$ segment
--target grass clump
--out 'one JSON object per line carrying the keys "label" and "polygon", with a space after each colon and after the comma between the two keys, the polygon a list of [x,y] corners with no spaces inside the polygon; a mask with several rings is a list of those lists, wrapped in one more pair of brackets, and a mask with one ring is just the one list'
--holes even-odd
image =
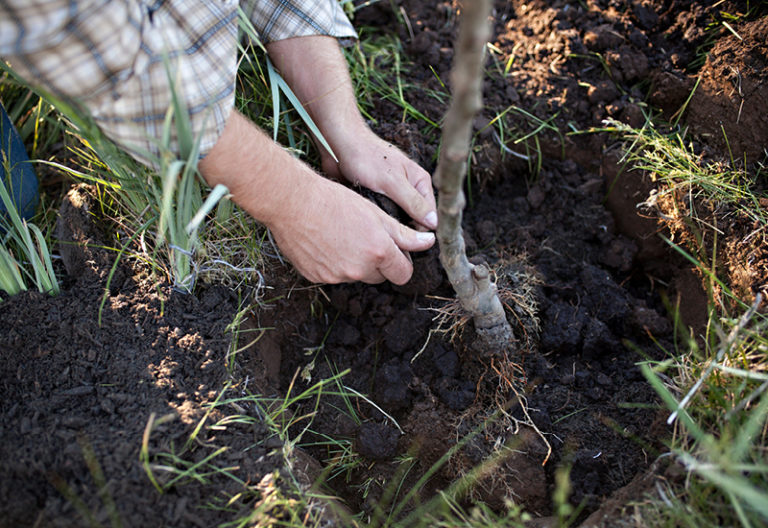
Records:
{"label": "grass clump", "polygon": [[[48,241],[38,226],[21,218],[6,184],[0,180],[0,199],[5,207],[8,218],[0,221],[3,237],[3,243],[0,247],[0,288],[11,296],[28,289],[28,284],[32,284],[42,293],[58,295],[59,285],[54,269]],[[4,159],[3,170],[10,175],[10,168]]]}
{"label": "grass clump", "polygon": [[660,198],[667,195],[676,194],[688,201],[690,211],[695,212],[697,203],[704,201],[714,204],[722,216],[730,213],[724,206],[732,207],[750,219],[764,225],[768,222],[768,215],[760,205],[760,194],[755,190],[762,172],[749,173],[745,167],[737,167],[734,160],[727,161],[715,160],[705,161],[702,155],[696,153],[693,144],[676,132],[665,134],[650,125],[642,129],[635,129],[612,118],[605,121],[610,130],[620,134],[629,144],[624,160],[635,170],[646,171],[652,178],[664,184],[655,195]]}
{"label": "grass clump", "polygon": [[[403,79],[402,75],[410,65],[404,58],[401,41],[394,35],[366,38],[366,28],[360,28],[361,41],[359,46],[344,49],[358,102],[358,106],[365,117],[374,123],[376,123],[370,112],[378,100],[388,101],[401,109],[401,122],[412,120],[422,127],[421,132],[431,140],[436,140],[440,124],[414,107],[407,99],[406,93],[415,88],[424,89],[420,86],[413,86]],[[449,97],[447,92],[429,90],[427,95],[446,105]],[[396,82],[392,83],[393,71]]]}
{"label": "grass clump", "polygon": [[641,368],[670,411],[668,422],[675,429],[669,449],[680,477],[657,482],[656,498],[637,507],[641,519],[654,526],[762,526],[768,522],[768,322],[764,292],[744,286],[731,271],[733,260],[753,245],[763,243],[768,217],[761,206],[760,165],[753,172],[730,161],[705,160],[679,132],[663,134],[649,121],[643,129],[635,129],[614,121],[607,121],[608,130],[617,131],[626,142],[624,161],[629,171],[643,171],[655,184],[650,196],[641,206],[651,211],[670,232],[669,244],[698,270],[707,293],[709,318],[704,328],[688,329],[671,306],[678,335],[674,347],[663,361],[647,361]]}
{"label": "grass clump", "polygon": [[[668,232],[669,240],[691,254],[691,260],[704,279],[705,287],[713,298],[713,309],[724,310],[725,316],[734,308],[743,309],[751,304],[754,294],[762,288],[765,296],[768,292],[759,283],[762,272],[753,255],[767,243],[768,214],[764,205],[768,199],[762,180],[765,175],[763,166],[759,164],[748,167],[733,160],[707,159],[697,148],[695,144],[677,131],[663,133],[648,122],[643,129],[635,129],[613,120],[607,120],[605,131],[617,132],[626,142],[625,154],[621,162],[627,171],[642,173],[650,180],[652,188],[648,197],[638,207],[658,219],[659,224]],[[725,293],[729,288],[735,292],[732,296]]]}
{"label": "grass clump", "polygon": [[[0,199],[5,206],[9,218],[9,222],[2,221],[4,234],[3,244],[0,248],[0,289],[11,295],[27,290],[27,284],[32,284],[42,293],[58,295],[59,287],[47,241],[41,230],[34,224],[28,223],[21,218],[14,204],[6,185],[0,181]],[[5,167],[9,172],[11,168]]]}
{"label": "grass clump", "polygon": [[768,522],[768,449],[766,442],[768,431],[768,371],[768,317],[757,312],[763,297],[758,295],[755,304],[738,319],[726,318],[711,322],[712,335],[701,350],[692,340],[683,354],[676,354],[666,361],[643,365],[643,372],[672,412],[669,421],[676,425],[671,451],[686,475],[684,481],[668,485],[660,500],[653,503],[644,514],[664,519],[663,526],[761,526]]}
{"label": "grass clump", "polygon": [[[0,202],[5,208],[6,214],[0,218],[0,234],[2,241],[0,248],[0,289],[11,295],[27,290],[30,285],[42,293],[58,295],[59,285],[49,247],[50,240],[38,226],[23,219],[14,202],[10,186],[12,166],[4,151],[0,163]],[[22,108],[27,100],[20,100],[13,107]],[[42,112],[41,101],[36,106],[38,115]],[[37,149],[37,140],[40,136],[34,131],[35,149]],[[33,122],[43,121],[41,117]]]}

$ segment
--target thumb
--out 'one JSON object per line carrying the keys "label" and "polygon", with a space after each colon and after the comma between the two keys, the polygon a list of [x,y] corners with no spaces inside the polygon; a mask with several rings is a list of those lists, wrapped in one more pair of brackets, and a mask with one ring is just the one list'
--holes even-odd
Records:
{"label": "thumb", "polygon": [[398,222],[391,217],[387,216],[387,220],[385,225],[388,233],[399,248],[404,251],[425,251],[434,245],[435,241],[435,236],[433,232],[421,232],[410,228]]}

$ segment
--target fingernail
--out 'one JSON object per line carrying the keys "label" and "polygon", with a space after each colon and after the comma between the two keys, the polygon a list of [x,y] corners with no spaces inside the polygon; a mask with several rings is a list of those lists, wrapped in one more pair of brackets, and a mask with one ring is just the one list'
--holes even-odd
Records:
{"label": "fingernail", "polygon": [[434,233],[430,232],[418,232],[416,236],[417,236],[418,241],[423,243],[432,242],[436,239]]}
{"label": "fingernail", "polygon": [[424,219],[424,224],[429,227],[431,228],[435,228],[437,227],[438,219],[437,215],[435,211],[432,211],[426,215]]}

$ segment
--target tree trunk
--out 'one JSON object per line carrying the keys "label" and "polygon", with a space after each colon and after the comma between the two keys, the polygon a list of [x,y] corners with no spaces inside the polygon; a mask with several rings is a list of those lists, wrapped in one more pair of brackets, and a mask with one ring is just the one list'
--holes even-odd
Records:
{"label": "tree trunk", "polygon": [[433,179],[438,191],[438,211],[439,223],[437,234],[440,251],[440,259],[463,309],[472,316],[477,333],[486,351],[491,354],[500,352],[508,347],[513,340],[513,334],[496,291],[496,286],[490,279],[490,273],[486,265],[474,265],[467,260],[461,225],[465,200],[463,189],[474,116],[481,108],[484,49],[490,34],[489,18],[492,5],[491,0],[465,0],[461,7],[461,23],[451,75],[453,98],[445,118],[442,132],[440,156]]}

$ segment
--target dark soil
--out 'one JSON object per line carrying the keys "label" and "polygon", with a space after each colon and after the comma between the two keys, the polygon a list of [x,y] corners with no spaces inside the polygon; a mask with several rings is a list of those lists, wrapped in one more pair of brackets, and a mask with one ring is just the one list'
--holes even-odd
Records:
{"label": "dark soil", "polygon": [[[30,293],[0,303],[0,324],[9,329],[0,340],[4,354],[0,411],[0,526],[77,526],[109,522],[117,514],[125,526],[215,526],[253,507],[260,494],[245,495],[225,512],[202,505],[220,505],[240,488],[220,472],[208,476],[222,492],[213,498],[200,483],[183,481],[160,495],[152,485],[138,457],[148,420],[171,413],[177,418],[152,430],[149,453],[174,452],[192,464],[228,445],[216,460],[244,482],[255,483],[282,466],[281,443],[261,425],[230,423],[224,428],[209,428],[232,410],[215,407],[195,442],[184,445],[226,382],[237,395],[247,390],[269,395],[300,390],[349,368],[341,383],[368,398],[324,395],[309,428],[304,420],[294,430],[315,460],[328,468],[324,483],[356,512],[395,504],[452,448],[452,454],[416,493],[421,501],[492,459],[464,501],[481,501],[501,510],[510,499],[538,516],[551,515],[555,472],[570,467],[571,503],[583,506],[583,519],[634,478],[635,484],[617,495],[592,520],[620,515],[621,505],[647,488],[647,473],[668,437],[656,397],[636,365],[646,357],[658,358],[672,331],[660,298],[682,296],[683,319],[695,325],[706,314],[701,279],[657,241],[658,222],[638,215],[635,205],[646,199],[653,183],[636,173],[622,173],[613,138],[601,133],[566,135],[570,131],[598,127],[609,116],[639,127],[653,108],[672,116],[686,101],[700,70],[703,79],[688,108],[692,126],[712,153],[723,152],[705,124],[721,121],[739,146],[737,152],[758,157],[766,141],[757,103],[763,98],[764,18],[735,25],[744,42],[727,32],[702,29],[722,11],[738,12],[739,2],[596,1],[496,2],[495,26],[483,114],[477,118],[470,206],[464,215],[468,253],[494,267],[517,335],[518,364],[474,351],[471,325],[452,315],[451,294],[434,250],[414,256],[415,278],[404,287],[355,285],[308,287],[285,270],[270,281],[276,301],[252,315],[251,328],[272,328],[229,369],[227,328],[237,309],[237,295],[216,287],[185,297],[162,284],[158,289],[140,264],[118,266],[99,324],[97,318],[113,256],[93,248],[103,237],[90,225],[87,193],[77,188],[64,203],[59,238],[67,275],[62,295],[53,299]],[[446,108],[429,94],[448,80],[457,13],[450,2],[405,0],[375,3],[357,12],[355,23],[377,33],[398,33],[410,66],[402,74],[410,104],[437,122]],[[391,102],[381,99],[374,103],[375,129],[433,171],[436,145]],[[765,253],[750,261],[748,292],[766,285]],[[499,125],[486,126],[503,111],[506,148],[528,157],[528,162],[500,147]],[[508,138],[531,132],[541,124],[520,110],[552,125],[517,145]],[[344,460],[328,438],[347,443],[358,456]],[[725,65],[729,53],[738,58],[736,78]],[[700,53],[717,40],[713,56],[705,64]],[[315,410],[314,402],[294,409],[297,417]],[[321,471],[309,457],[299,454],[313,475]],[[736,92],[716,88],[726,78]],[[155,470],[167,483],[172,475]],[[252,408],[237,412],[257,416]]]}
{"label": "dark soil", "polygon": [[[208,289],[197,298],[172,291],[165,285],[155,286],[144,268],[121,265],[111,284],[111,293],[102,311],[98,312],[114,254],[94,247],[104,244],[93,224],[92,199],[83,186],[72,190],[62,205],[58,233],[68,274],[62,294],[54,298],[36,293],[20,294],[0,303],[0,326],[6,329],[2,337],[0,449],[0,526],[79,526],[102,525],[121,518],[123,526],[214,526],[228,517],[220,511],[200,508],[210,501],[222,501],[242,490],[224,475],[208,477],[222,490],[217,498],[187,478],[161,495],[153,487],[139,460],[142,437],[151,415],[173,417],[173,421],[153,428],[148,446],[151,453],[175,451],[183,461],[198,462],[224,445],[229,449],[215,459],[219,467],[238,466],[242,480],[257,482],[280,465],[282,457],[269,454],[282,443],[271,442],[265,426],[231,426],[216,431],[205,428],[190,449],[181,449],[230,376],[225,366],[230,337],[226,332],[237,306],[233,293],[221,288]],[[218,408],[207,417],[208,426],[225,416]],[[158,472],[161,484],[174,476]],[[234,503],[235,510],[248,507],[241,502]]]}

